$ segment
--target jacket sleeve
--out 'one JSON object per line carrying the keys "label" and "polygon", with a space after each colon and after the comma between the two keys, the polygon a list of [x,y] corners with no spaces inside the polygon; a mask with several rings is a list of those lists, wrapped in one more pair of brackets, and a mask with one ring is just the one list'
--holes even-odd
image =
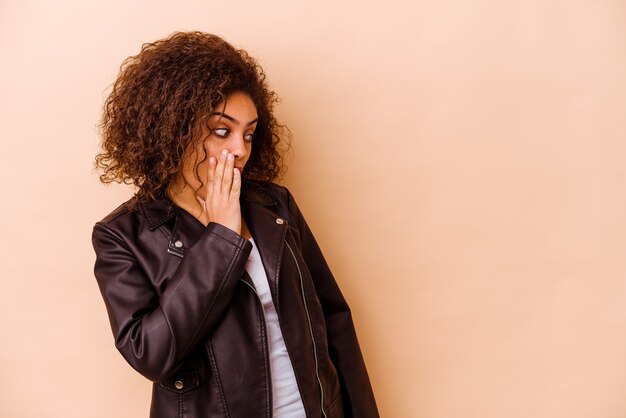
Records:
{"label": "jacket sleeve", "polygon": [[176,370],[182,360],[201,339],[207,335],[231,299],[237,282],[243,272],[252,244],[225,226],[215,223],[209,223],[195,244],[189,248],[173,276],[168,279],[168,284],[159,297],[140,266],[136,256],[118,233],[100,222],[93,227],[92,241],[96,256],[94,272],[107,309],[117,348],[130,365],[151,381],[160,381]]}
{"label": "jacket sleeve", "polygon": [[298,226],[301,242],[303,255],[313,279],[317,295],[322,307],[326,324],[329,353],[340,378],[343,404],[346,418],[362,418],[379,417],[375,399],[357,337],[352,318],[350,309],[313,235],[293,197],[288,190],[288,204],[291,215]]}

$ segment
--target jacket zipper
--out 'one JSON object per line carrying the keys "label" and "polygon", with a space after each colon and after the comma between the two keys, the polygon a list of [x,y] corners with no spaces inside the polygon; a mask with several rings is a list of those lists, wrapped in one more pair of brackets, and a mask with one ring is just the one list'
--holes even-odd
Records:
{"label": "jacket zipper", "polygon": [[[264,337],[267,349],[268,357],[269,355],[269,343],[267,339],[268,335],[267,325],[267,321],[263,305],[260,297],[258,293],[255,288],[251,284],[244,280],[239,279],[244,283],[254,292],[261,306],[261,310],[263,318],[263,326],[265,330]],[[272,407],[273,400],[271,396],[271,370],[270,359],[266,358],[268,366],[267,370],[269,378],[270,386],[269,393],[270,391],[269,400],[269,416],[272,417],[273,415],[273,405]]]}
{"label": "jacket zipper", "polygon": [[285,242],[293,258],[298,270],[300,281],[300,285],[306,314],[313,345],[315,362],[315,371],[320,390],[321,402],[321,410],[324,418],[328,417],[327,416],[324,410],[324,401],[323,388],[321,380],[319,374],[319,367],[318,362],[317,349],[312,327],[310,316],[307,305],[304,288],[302,272],[296,258],[295,254],[292,249],[288,242],[285,239]]}

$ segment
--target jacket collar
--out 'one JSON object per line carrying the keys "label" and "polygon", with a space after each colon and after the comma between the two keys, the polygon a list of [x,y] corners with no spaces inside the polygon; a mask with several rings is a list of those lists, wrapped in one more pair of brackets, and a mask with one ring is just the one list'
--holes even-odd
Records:
{"label": "jacket collar", "polygon": [[[169,220],[175,217],[177,212],[174,203],[166,194],[155,200],[140,203],[141,210],[146,220],[149,229],[154,230]],[[275,205],[278,203],[267,195],[262,189],[259,183],[255,181],[244,179],[242,183],[241,198],[242,203],[267,206]]]}

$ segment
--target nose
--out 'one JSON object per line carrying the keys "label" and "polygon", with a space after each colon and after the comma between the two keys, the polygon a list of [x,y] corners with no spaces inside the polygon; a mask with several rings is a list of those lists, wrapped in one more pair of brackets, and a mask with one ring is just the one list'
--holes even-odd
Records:
{"label": "nose", "polygon": [[234,156],[236,160],[243,161],[245,162],[248,153],[245,142],[243,133],[238,133],[231,136],[231,142],[229,145],[229,150]]}

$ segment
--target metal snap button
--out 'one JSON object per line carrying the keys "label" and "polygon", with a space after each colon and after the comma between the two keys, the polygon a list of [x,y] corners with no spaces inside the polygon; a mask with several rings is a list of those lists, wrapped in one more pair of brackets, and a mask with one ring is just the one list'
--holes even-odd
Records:
{"label": "metal snap button", "polygon": [[182,248],[183,246],[183,242],[179,240],[178,240],[174,242],[174,246],[177,248]]}
{"label": "metal snap button", "polygon": [[284,220],[281,218],[277,218],[276,221],[276,223],[280,225],[284,224]]}
{"label": "metal snap button", "polygon": [[174,386],[179,390],[183,389],[184,385],[182,381],[178,380],[176,382],[175,380]]}

